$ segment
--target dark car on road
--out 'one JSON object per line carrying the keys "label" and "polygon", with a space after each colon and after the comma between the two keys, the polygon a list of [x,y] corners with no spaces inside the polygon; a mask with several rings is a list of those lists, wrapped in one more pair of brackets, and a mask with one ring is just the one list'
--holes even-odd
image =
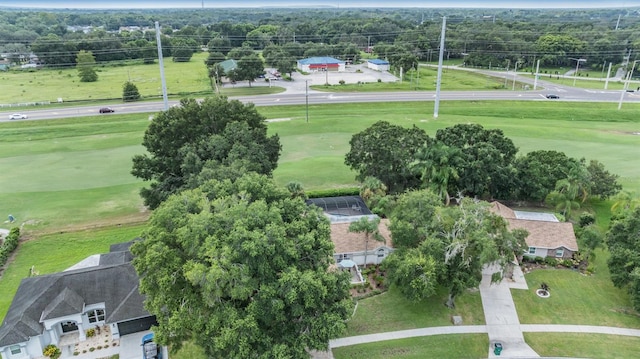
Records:
{"label": "dark car on road", "polygon": [[111,113],[115,112],[112,108],[108,107],[103,107],[105,108],[100,108],[99,113]]}
{"label": "dark car on road", "polygon": [[558,95],[554,94],[547,94],[546,97],[548,99],[559,99],[560,97]]}

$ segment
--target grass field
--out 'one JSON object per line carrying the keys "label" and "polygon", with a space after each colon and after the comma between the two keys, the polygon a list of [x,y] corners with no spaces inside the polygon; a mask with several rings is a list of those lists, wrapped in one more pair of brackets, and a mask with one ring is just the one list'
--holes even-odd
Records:
{"label": "grass field", "polygon": [[[595,262],[596,270],[592,276],[586,276],[574,271],[562,269],[551,269],[537,270],[525,275],[529,289],[525,291],[515,289],[511,290],[521,324],[572,324],[595,325],[635,328],[640,328],[640,316],[634,311],[629,297],[625,291],[614,287],[611,282],[606,261],[608,257],[608,252],[598,249]],[[540,298],[534,293],[543,281],[549,285],[551,296],[545,299]]]}
{"label": "grass field", "polygon": [[489,341],[486,334],[464,334],[462,335],[444,335],[412,338],[386,341],[332,349],[334,358],[339,359],[380,359],[391,358],[414,359],[432,358],[433,359],[453,359],[486,358],[489,346]]}
{"label": "grass field", "polygon": [[[344,163],[344,156],[348,151],[351,136],[381,119],[404,126],[418,126],[433,135],[437,129],[460,123],[475,122],[489,128],[501,128],[515,143],[522,153],[538,149],[553,149],[563,151],[572,157],[600,160],[611,171],[620,175],[622,184],[629,190],[640,193],[640,160],[637,156],[637,149],[640,144],[640,126],[637,116],[638,106],[630,105],[619,111],[613,111],[615,104],[599,103],[570,104],[545,102],[457,102],[446,102],[441,106],[439,120],[432,120],[433,102],[413,102],[407,103],[314,105],[309,108],[310,122],[306,124],[304,106],[258,108],[268,118],[288,118],[292,120],[269,123],[269,132],[279,134],[283,147],[279,166],[274,173],[275,180],[283,185],[290,181],[300,181],[306,189],[357,186],[355,175]],[[138,220],[146,215],[138,193],[143,183],[130,174],[132,156],[145,150],[140,144],[149,121],[147,114],[117,115],[112,116],[77,118],[60,120],[5,122],[0,124],[0,168],[4,172],[0,179],[0,214],[13,214],[20,223],[27,222],[26,230],[54,230],[98,223],[121,223],[129,218]]]}
{"label": "grass field", "polygon": [[355,315],[348,321],[348,328],[344,336],[350,336],[427,327],[452,325],[452,315],[462,316],[463,325],[478,325],[485,324],[481,300],[479,292],[465,293],[456,299],[456,309],[448,309],[444,304],[447,298],[447,291],[441,287],[436,294],[430,298],[417,303],[413,303],[404,298],[400,292],[394,288],[382,294],[359,301]]}
{"label": "grass field", "polygon": [[[143,183],[130,175],[132,155],[144,152],[140,145],[143,133],[149,123],[147,114],[118,115],[45,121],[0,122],[0,166],[0,214],[12,213],[24,227],[26,233],[38,239],[22,243],[14,260],[0,281],[0,317],[4,315],[21,278],[26,277],[32,264],[42,274],[59,271],[89,255],[107,251],[108,244],[132,239],[140,233],[140,225],[129,226],[125,223],[144,221],[147,214],[137,193]],[[314,105],[309,107],[310,121],[306,124],[304,106],[258,108],[267,118],[292,120],[269,123],[269,133],[279,133],[284,150],[274,177],[282,185],[292,180],[300,181],[306,189],[313,189],[357,185],[353,174],[343,163],[351,136],[381,119],[404,126],[418,126],[433,135],[437,129],[460,123],[476,122],[488,128],[500,128],[516,143],[522,153],[538,149],[556,149],[574,157],[601,160],[612,172],[620,174],[625,189],[640,192],[640,160],[637,155],[640,142],[639,106],[630,104],[620,111],[615,110],[615,104],[538,102],[459,101],[442,103],[438,120],[432,119],[433,103],[427,102]],[[623,293],[604,285],[608,278],[604,264],[599,264],[595,277],[581,279],[578,274],[557,275],[558,271],[533,273],[527,276],[532,289],[545,279],[553,289],[550,301],[541,306],[530,298],[531,293],[513,294],[523,323],[538,323],[558,317],[568,319],[563,323],[577,323],[575,318],[600,311],[605,313],[592,316],[600,323],[637,327],[637,318],[625,313],[629,305]],[[433,325],[449,324],[449,313],[439,303],[387,312],[376,307],[381,304],[392,309],[406,305],[392,293],[364,300],[350,326],[353,334]],[[477,298],[471,294],[460,298],[461,313],[466,324],[482,323],[483,319]],[[413,356],[412,342],[398,342],[398,352]],[[480,336],[477,345],[483,357],[487,350],[486,336]],[[424,345],[445,348],[460,342],[448,343],[452,339]],[[387,321],[369,318],[369,314],[379,312]],[[477,357],[469,352],[462,348],[458,357]],[[592,297],[582,306],[572,305],[587,296]],[[414,357],[425,357],[419,348]],[[603,283],[590,288],[598,279]],[[88,229],[108,225],[107,229]],[[432,357],[456,357],[436,354]]]}
{"label": "grass field", "polygon": [[612,359],[620,359],[633,358],[638,356],[638,349],[640,346],[640,338],[610,335],[575,333],[524,333],[524,337],[527,344],[535,350],[540,355],[546,357],[562,357],[585,358]]}

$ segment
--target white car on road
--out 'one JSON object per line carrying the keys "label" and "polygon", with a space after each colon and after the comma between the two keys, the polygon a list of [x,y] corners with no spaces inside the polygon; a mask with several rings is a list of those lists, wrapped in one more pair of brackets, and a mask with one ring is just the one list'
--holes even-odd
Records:
{"label": "white car on road", "polygon": [[9,117],[10,120],[21,119],[26,119],[28,118],[26,114],[21,114],[17,113],[15,114],[11,114]]}

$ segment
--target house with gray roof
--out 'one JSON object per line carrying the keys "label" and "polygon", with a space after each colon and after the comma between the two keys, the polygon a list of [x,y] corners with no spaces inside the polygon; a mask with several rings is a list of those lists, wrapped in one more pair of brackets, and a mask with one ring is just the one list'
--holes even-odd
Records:
{"label": "house with gray roof", "polygon": [[490,211],[504,218],[507,222],[509,230],[518,229],[524,229],[529,233],[525,240],[528,247],[524,255],[531,257],[554,257],[560,259],[565,259],[570,258],[579,250],[572,223],[568,222],[561,222],[556,218],[554,214],[545,212],[515,211],[499,202],[496,201],[491,203]]}
{"label": "house with gray roof", "polygon": [[2,359],[43,358],[43,348],[50,344],[58,346],[62,351],[63,357],[73,357],[73,346],[87,339],[87,330],[92,329],[99,331],[101,327],[109,331],[113,339],[117,339],[124,335],[147,330],[156,323],[155,317],[145,310],[143,306],[144,297],[138,292],[139,278],[131,263],[132,256],[128,249],[133,242],[111,245],[110,253],[92,256],[62,272],[31,277],[23,279],[16,293],[0,328],[0,355]]}

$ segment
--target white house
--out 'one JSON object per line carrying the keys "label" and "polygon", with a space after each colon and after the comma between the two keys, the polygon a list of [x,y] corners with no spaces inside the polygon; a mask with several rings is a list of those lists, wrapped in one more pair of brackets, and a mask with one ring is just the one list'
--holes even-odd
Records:
{"label": "white house", "polygon": [[379,59],[370,59],[368,60],[367,61],[367,67],[374,70],[379,71],[387,71],[390,69],[390,65],[388,61],[383,60]]}
{"label": "white house", "polygon": [[335,71],[340,72],[345,71],[346,65],[345,61],[338,60],[332,57],[312,57],[310,58],[302,59],[297,61],[297,68],[304,72],[329,71]]}
{"label": "white house", "polygon": [[109,253],[91,257],[66,271],[47,275],[36,276],[23,279],[0,328],[0,358],[8,359],[42,358],[44,348],[51,343],[61,349],[63,357],[73,357],[74,346],[87,340],[87,330],[108,331],[114,340],[124,335],[147,330],[157,322],[155,318],[143,308],[143,296],[138,292],[139,278],[131,264],[132,256],[128,249],[132,242],[112,245]]}

